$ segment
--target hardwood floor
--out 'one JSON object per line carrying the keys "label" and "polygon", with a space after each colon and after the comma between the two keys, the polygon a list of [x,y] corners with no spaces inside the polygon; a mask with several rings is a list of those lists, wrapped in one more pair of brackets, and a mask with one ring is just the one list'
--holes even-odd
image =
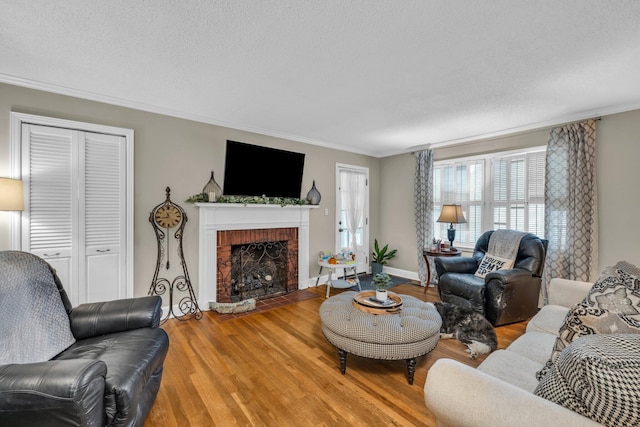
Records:
{"label": "hardwood floor", "polygon": [[[413,386],[406,382],[406,362],[367,359],[348,355],[346,375],[340,373],[337,351],[325,338],[321,329],[318,312],[320,305],[325,299],[326,285],[309,289],[316,297],[260,312],[252,312],[232,319],[207,310],[200,321],[179,321],[172,318],[162,326],[170,335],[170,348],[164,367],[164,374],[158,396],[144,426],[434,426],[435,422],[424,402],[423,389],[428,369],[438,358],[452,358],[475,367],[487,356],[472,361],[464,351],[465,347],[456,340],[441,340],[433,351],[418,359]],[[438,301],[436,288],[429,288],[425,295],[422,287],[409,283],[391,288],[394,292],[410,295],[426,301]],[[504,348],[524,332],[526,322],[497,328],[500,348]],[[331,296],[344,291],[332,288]]]}

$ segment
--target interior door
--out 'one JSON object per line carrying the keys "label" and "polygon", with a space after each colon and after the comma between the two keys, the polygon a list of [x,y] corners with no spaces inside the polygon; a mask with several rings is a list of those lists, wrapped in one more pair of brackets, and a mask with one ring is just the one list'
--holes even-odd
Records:
{"label": "interior door", "polygon": [[368,184],[369,178],[368,168],[337,163],[336,172],[336,252],[355,252],[358,273],[368,273],[369,257],[368,251],[369,245],[369,188]]}

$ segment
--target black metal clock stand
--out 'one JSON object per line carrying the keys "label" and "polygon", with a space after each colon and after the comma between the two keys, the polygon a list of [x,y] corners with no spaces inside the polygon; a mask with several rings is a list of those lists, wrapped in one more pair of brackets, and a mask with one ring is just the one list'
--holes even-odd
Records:
{"label": "black metal clock stand", "polygon": [[[192,287],[184,257],[182,241],[184,228],[188,219],[186,213],[181,207],[170,200],[170,188],[166,187],[166,200],[152,209],[149,218],[155,232],[157,243],[157,261],[152,283],[148,295],[164,295],[167,291],[169,295],[169,311],[160,323],[166,322],[171,316],[179,320],[201,319],[203,315]],[[183,273],[172,280],[158,276],[163,263],[168,271],[170,267],[169,244],[171,237],[169,230],[178,227],[173,236],[177,241],[177,251]],[[174,306],[174,294],[175,290],[187,294],[178,300],[176,313]]]}

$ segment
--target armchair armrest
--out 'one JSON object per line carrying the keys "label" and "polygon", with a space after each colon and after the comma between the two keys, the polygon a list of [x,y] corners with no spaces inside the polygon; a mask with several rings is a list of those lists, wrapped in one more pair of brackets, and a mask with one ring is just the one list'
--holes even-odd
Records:
{"label": "armchair armrest", "polygon": [[451,272],[455,273],[472,274],[477,270],[478,262],[475,258],[471,257],[435,257],[434,262],[438,276],[441,276],[446,273]]}
{"label": "armchair armrest", "polygon": [[[466,426],[486,427],[505,426],[520,426],[543,427],[553,426],[582,427],[599,426],[601,425],[577,413],[544,399],[513,385],[451,359],[438,359],[429,370],[424,388],[424,397],[426,405],[437,420],[437,425],[443,427]],[[464,402],[464,410],[460,409]]]}
{"label": "armchair armrest", "polygon": [[485,283],[488,283],[494,280],[498,281],[504,285],[508,283],[515,283],[522,280],[530,280],[532,276],[532,272],[528,270],[519,268],[512,269],[508,269],[498,270],[488,273],[485,277]]}
{"label": "armchair armrest", "polygon": [[95,303],[81,304],[73,309],[70,314],[70,323],[73,334],[78,340],[101,335],[146,327],[158,327],[162,315],[161,298],[157,295]]}
{"label": "armchair armrest", "polygon": [[101,361],[82,359],[56,360],[37,363],[2,365],[0,369],[0,425],[40,426],[44,425],[53,426],[69,425],[88,426],[105,425],[104,396],[105,387],[106,365]]}

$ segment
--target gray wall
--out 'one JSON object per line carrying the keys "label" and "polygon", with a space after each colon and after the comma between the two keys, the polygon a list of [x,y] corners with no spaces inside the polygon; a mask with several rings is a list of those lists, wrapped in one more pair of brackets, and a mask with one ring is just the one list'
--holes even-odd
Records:
{"label": "gray wall", "polygon": [[[640,253],[636,248],[640,233],[635,227],[636,213],[640,211],[640,192],[637,187],[640,182],[640,168],[637,164],[640,157],[640,110],[604,116],[596,125],[597,143],[597,166],[599,225],[599,264],[601,269],[620,260],[626,260],[640,266]],[[382,159],[381,172],[380,238],[398,250],[398,257],[388,264],[401,270],[417,271],[417,246],[413,234],[415,229],[412,205],[415,159],[413,155],[403,154]],[[550,128],[506,137],[487,140],[434,150],[435,160],[504,150],[546,145]]]}
{"label": "gray wall", "polygon": [[[413,205],[414,155],[403,154],[380,159],[253,133],[176,118],[4,84],[0,84],[0,176],[10,176],[9,112],[13,111],[128,128],[135,130],[135,295],[147,294],[155,265],[155,237],[147,219],[149,211],[164,199],[164,187],[171,186],[172,199],[186,209],[189,219],[185,232],[185,254],[190,275],[197,290],[198,284],[198,209],[182,201],[199,192],[207,181],[211,170],[215,170],[218,183],[223,184],[225,143],[227,139],[306,153],[302,195],[306,195],[314,178],[322,196],[321,207],[310,211],[310,274],[315,275],[317,271],[314,253],[334,247],[335,190],[335,163],[343,163],[367,167],[370,171],[370,222],[371,242],[376,239],[398,249],[398,256],[387,265],[412,276],[417,272],[417,254]],[[640,209],[640,197],[636,186],[640,179],[640,169],[636,164],[640,154],[640,110],[603,117],[597,124],[600,261],[601,268],[623,259],[640,266],[640,256],[634,248],[640,234],[635,228],[632,219]],[[549,129],[480,141],[435,150],[436,160],[456,157],[547,144]],[[0,250],[10,249],[10,213],[0,211]],[[325,208],[329,210],[329,215],[324,215]]]}
{"label": "gray wall", "polygon": [[[197,293],[198,283],[198,208],[183,201],[192,195],[200,192],[214,169],[219,185],[223,184],[226,139],[306,153],[301,197],[305,197],[314,179],[322,197],[320,208],[310,210],[310,274],[316,275],[318,270],[315,254],[322,250],[334,249],[335,189],[335,164],[340,163],[368,167],[372,190],[370,200],[371,233],[376,234],[380,224],[377,215],[380,159],[293,141],[126,108],[4,84],[0,84],[0,176],[10,177],[10,111],[19,112],[133,129],[135,133],[135,186],[134,227],[135,296],[145,295],[148,291],[156,264],[156,240],[147,216],[153,207],[164,200],[166,186],[171,187],[172,200],[185,208],[189,219],[184,234],[184,251],[190,276]],[[11,249],[9,212],[0,212],[0,250]]]}

